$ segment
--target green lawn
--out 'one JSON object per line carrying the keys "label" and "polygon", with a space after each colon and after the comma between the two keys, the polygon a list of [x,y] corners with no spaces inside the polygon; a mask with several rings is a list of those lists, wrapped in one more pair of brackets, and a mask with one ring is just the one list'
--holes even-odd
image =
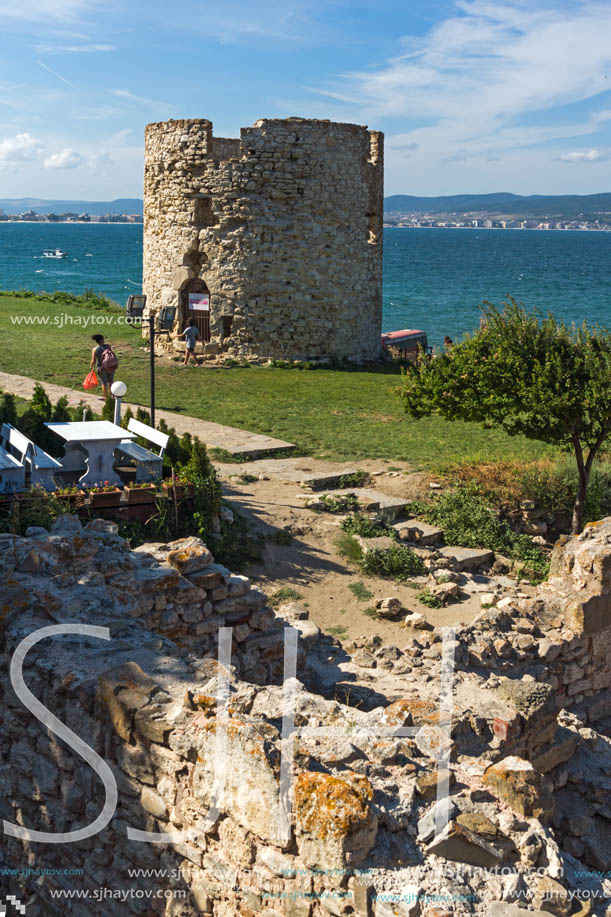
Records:
{"label": "green lawn", "polygon": [[[186,367],[166,362],[157,365],[157,407],[294,441],[302,452],[333,460],[376,458],[407,461],[416,467],[430,467],[450,461],[538,458],[552,451],[541,444],[463,423],[451,424],[437,417],[415,421],[404,416],[396,393],[401,381],[399,373],[384,371],[295,370],[261,367],[237,368]],[[142,344],[139,332],[124,325],[102,323],[102,319],[118,315],[35,300],[0,296],[0,370],[80,389],[89,366],[92,333],[101,332],[116,348],[120,361],[118,376],[128,385],[127,400],[147,405],[149,388],[148,349]],[[48,324],[18,324],[14,318],[21,316],[49,317]]]}

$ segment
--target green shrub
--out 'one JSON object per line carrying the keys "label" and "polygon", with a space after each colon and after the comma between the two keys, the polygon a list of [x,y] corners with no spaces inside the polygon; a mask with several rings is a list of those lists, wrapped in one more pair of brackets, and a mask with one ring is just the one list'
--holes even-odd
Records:
{"label": "green shrub", "polygon": [[4,393],[0,405],[0,424],[7,423],[16,426],[17,422],[17,413],[15,397],[12,393]]}
{"label": "green shrub", "polygon": [[69,422],[71,419],[71,414],[68,400],[66,396],[61,396],[53,408],[52,413],[52,422]]}
{"label": "green shrub", "polygon": [[52,407],[51,402],[44,388],[40,383],[36,383],[30,403],[30,408],[41,416],[44,421],[50,421],[52,416]]}
{"label": "green shrub", "polygon": [[514,533],[506,521],[502,521],[475,484],[467,483],[434,497],[428,504],[412,504],[410,511],[415,512],[425,521],[443,528],[446,542],[453,545],[471,548],[483,548],[507,555],[522,562],[521,575],[538,583],[548,575],[549,563],[546,555],[528,536]]}
{"label": "green shrub", "polygon": [[358,498],[353,493],[342,495],[323,494],[319,497],[319,501],[322,505],[322,508],[312,507],[316,512],[327,512],[333,514],[341,514],[353,511],[358,507]]}
{"label": "green shrub", "polygon": [[444,605],[442,599],[438,596],[431,593],[429,589],[425,589],[419,592],[418,592],[416,597],[421,604],[431,608],[440,608]]}
{"label": "green shrub", "polygon": [[[529,499],[548,513],[571,517],[578,484],[578,474],[572,463],[567,460],[556,464],[527,466],[519,477],[524,498]],[[611,465],[601,462],[593,466],[585,502],[584,521],[589,522],[597,520],[611,514]]]}
{"label": "green shrub", "polygon": [[354,536],[346,532],[342,532],[337,535],[335,543],[339,554],[350,562],[358,564],[362,558],[362,550]]}
{"label": "green shrub", "polygon": [[62,449],[61,444],[56,436],[48,430],[45,424],[45,419],[43,414],[30,407],[17,419],[16,427],[29,439],[42,449],[53,455],[61,454]]}
{"label": "green shrub", "polygon": [[341,523],[341,528],[345,531],[366,538],[388,535],[396,540],[398,536],[396,530],[381,520],[371,517],[359,512],[348,515]]}
{"label": "green shrub", "polygon": [[44,489],[37,487],[28,493],[21,494],[19,500],[12,500],[9,511],[4,513],[0,525],[0,530],[21,536],[25,535],[25,531],[31,526],[41,526],[49,530],[56,518],[65,513],[66,509],[65,503],[52,494],[47,493]]}
{"label": "green shrub", "polygon": [[110,393],[105,396],[104,404],[102,410],[102,419],[108,421],[112,423],[114,420],[115,403],[113,398]]}
{"label": "green shrub", "polygon": [[362,572],[368,575],[392,579],[398,581],[404,581],[415,575],[423,574],[426,569],[423,561],[413,550],[404,546],[394,545],[387,549],[375,549],[363,555],[360,565]]}

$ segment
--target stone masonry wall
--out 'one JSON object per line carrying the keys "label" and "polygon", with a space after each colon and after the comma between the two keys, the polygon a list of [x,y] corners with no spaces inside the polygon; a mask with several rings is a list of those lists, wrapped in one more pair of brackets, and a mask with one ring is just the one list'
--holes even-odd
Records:
{"label": "stone masonry wall", "polygon": [[181,314],[174,330],[182,331],[186,319],[181,293],[192,280],[203,280],[210,292],[211,341],[203,350],[214,355],[220,352],[248,358],[321,359],[336,357],[358,360],[376,358],[380,351],[382,276],[383,134],[356,125],[291,118],[284,120],[263,119],[241,130],[241,140],[212,137],[212,123],[206,120],[182,120],[148,124],[145,136],[144,228],[144,269],[143,290],[154,313],[163,305],[178,305]]}
{"label": "stone masonry wall", "polygon": [[[599,870],[611,870],[611,810],[606,802],[611,771],[607,645],[610,628],[611,519],[557,549],[550,581],[532,598],[510,598],[455,632],[449,809],[447,826],[436,834],[437,750],[447,741],[439,731],[440,635],[422,631],[396,677],[389,670],[350,706],[315,692],[317,676],[336,666],[341,647],[289,605],[276,617],[260,591],[216,563],[204,543],[194,538],[130,551],[112,523],[96,519],[83,529],[77,517],[61,517],[50,532],[35,528],[24,538],[0,534],[0,660],[5,674],[0,683],[0,816],[10,823],[41,831],[74,831],[92,822],[102,811],[106,791],[93,768],[18,698],[7,676],[17,645],[44,626],[80,623],[108,628],[108,640],[81,634],[50,635],[28,651],[23,670],[26,688],[109,765],[118,788],[118,809],[103,831],[74,843],[49,844],[4,833],[0,853],[0,893],[22,896],[29,917],[110,915],[258,917],[438,917],[442,913],[520,917],[512,903],[516,896],[560,917],[569,913],[565,892],[586,885],[603,895],[590,912],[603,916],[610,882],[576,873],[582,861]],[[286,685],[295,696],[295,726],[312,730],[294,739],[292,766],[292,813],[288,838],[278,835]],[[233,627],[227,718],[216,715],[221,669],[217,655],[218,626]],[[281,684],[286,623],[300,630],[297,679]],[[224,780],[219,788],[215,757],[221,725],[226,732]],[[173,834],[152,844],[128,838],[128,829]],[[414,726],[412,736],[393,736],[393,729]],[[320,726],[334,727],[334,735],[320,736]],[[218,816],[203,819],[218,802]]]}

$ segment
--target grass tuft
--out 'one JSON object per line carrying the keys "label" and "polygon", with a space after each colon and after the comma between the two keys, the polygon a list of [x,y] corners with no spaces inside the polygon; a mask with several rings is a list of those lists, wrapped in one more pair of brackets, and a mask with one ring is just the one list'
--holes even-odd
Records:
{"label": "grass tuft", "polygon": [[367,589],[364,583],[360,582],[351,583],[348,587],[355,597],[361,602],[366,601],[373,597],[373,593]]}
{"label": "grass tuft", "polygon": [[299,592],[291,587],[283,587],[272,595],[269,599],[269,603],[272,607],[276,608],[283,604],[301,599],[303,594]]}

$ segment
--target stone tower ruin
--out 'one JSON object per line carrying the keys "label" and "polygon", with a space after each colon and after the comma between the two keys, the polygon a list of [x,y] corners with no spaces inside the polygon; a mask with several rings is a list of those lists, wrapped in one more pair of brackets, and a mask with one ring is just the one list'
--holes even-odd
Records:
{"label": "stone tower ruin", "polygon": [[148,308],[156,313],[162,306],[178,306],[174,332],[182,331],[188,319],[195,317],[207,355],[226,354],[248,359],[316,360],[337,357],[360,361],[378,357],[380,349],[382,280],[383,134],[357,125],[291,118],[283,120],[263,119],[242,130],[240,139],[213,138],[212,123],[205,119],[175,120],[147,125],[145,136],[143,290],[148,296]]}

